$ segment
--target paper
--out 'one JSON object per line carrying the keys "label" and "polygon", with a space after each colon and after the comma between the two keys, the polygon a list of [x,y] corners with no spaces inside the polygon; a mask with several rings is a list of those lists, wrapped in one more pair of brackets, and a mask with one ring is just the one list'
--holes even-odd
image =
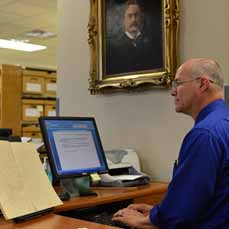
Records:
{"label": "paper", "polygon": [[28,214],[43,210],[62,204],[61,200],[59,198],[55,192],[44,171],[38,155],[36,150],[36,146],[32,143],[22,143],[16,142],[12,143],[5,141],[0,141],[1,158],[0,163],[0,183],[1,187],[0,198],[0,206],[5,219],[11,219],[17,217],[23,216]]}
{"label": "paper", "polygon": [[26,90],[29,91],[37,92],[41,92],[41,84],[31,83],[27,83],[26,86]]}
{"label": "paper", "polygon": [[47,83],[46,86],[46,91],[52,91],[56,92],[57,90],[57,84],[55,83]]}
{"label": "paper", "polygon": [[49,111],[48,112],[48,116],[56,116],[56,110],[51,110]]}
{"label": "paper", "polygon": [[21,141],[24,142],[31,142],[32,140],[32,138],[30,137],[21,137]]}
{"label": "paper", "polygon": [[123,175],[112,175],[112,176],[108,174],[101,174],[100,176],[103,182],[107,182],[120,181],[130,181],[138,179],[145,176],[142,175],[131,175],[127,174]]}
{"label": "paper", "polygon": [[117,180],[123,180],[121,181],[127,180],[132,181],[130,180],[135,180],[140,178],[144,176],[142,175],[113,175],[112,177]]}
{"label": "paper", "polygon": [[40,115],[40,111],[36,108],[29,108],[25,109],[25,116],[28,117],[39,117]]}
{"label": "paper", "polygon": [[101,179],[99,175],[97,174],[99,173],[93,173],[91,174],[90,175],[90,176],[93,182],[100,181]]}
{"label": "paper", "polygon": [[137,153],[135,150],[131,149],[118,149],[116,150],[109,150],[105,151],[105,155],[107,160],[108,166],[109,169],[126,168],[133,166],[137,171],[140,171],[140,164]]}

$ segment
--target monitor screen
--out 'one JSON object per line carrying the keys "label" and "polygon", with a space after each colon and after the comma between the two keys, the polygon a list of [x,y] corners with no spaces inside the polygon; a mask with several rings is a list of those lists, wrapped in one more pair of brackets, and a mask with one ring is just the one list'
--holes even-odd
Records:
{"label": "monitor screen", "polygon": [[39,121],[45,145],[47,149],[48,153],[48,157],[50,165],[54,178],[55,179],[67,178],[80,176],[85,175],[92,173],[102,173],[107,172],[108,168],[100,138],[97,128],[96,123],[94,118],[84,117],[40,117]]}

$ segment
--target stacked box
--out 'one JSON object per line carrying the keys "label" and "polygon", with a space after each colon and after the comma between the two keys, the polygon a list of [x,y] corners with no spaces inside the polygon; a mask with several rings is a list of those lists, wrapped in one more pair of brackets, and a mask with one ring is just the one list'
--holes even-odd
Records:
{"label": "stacked box", "polygon": [[38,119],[39,117],[44,115],[44,100],[25,99],[23,99],[23,100],[22,104],[23,102],[22,109],[23,110],[22,119],[24,121],[38,121]]}
{"label": "stacked box", "polygon": [[36,71],[24,70],[23,73],[23,93],[28,94],[43,95],[45,91],[45,72]]}
{"label": "stacked box", "polygon": [[40,128],[39,128],[38,124],[32,124],[24,126],[22,128],[22,136],[26,137],[37,138],[41,138]]}
{"label": "stacked box", "polygon": [[54,97],[56,96],[57,89],[56,76],[54,73],[52,74],[47,74],[45,78],[45,92],[44,90],[45,95],[49,97],[49,96]]}
{"label": "stacked box", "polygon": [[44,102],[44,115],[47,116],[56,116],[56,101],[52,100],[47,100],[45,101]]}

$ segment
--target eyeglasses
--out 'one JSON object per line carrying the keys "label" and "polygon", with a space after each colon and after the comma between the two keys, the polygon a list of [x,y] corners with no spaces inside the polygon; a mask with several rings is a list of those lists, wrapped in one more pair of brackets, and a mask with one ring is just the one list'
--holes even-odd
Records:
{"label": "eyeglasses", "polygon": [[[186,80],[176,80],[176,79],[172,81],[172,89],[176,89],[178,86],[188,82],[190,82],[201,79],[203,77],[194,77],[194,78]],[[212,80],[208,78],[209,82],[215,84],[219,85],[220,84],[216,81]]]}
{"label": "eyeglasses", "polygon": [[195,78],[194,78],[186,80],[173,80],[172,83],[172,88],[175,89],[179,86],[185,83],[190,82],[197,80],[198,80],[202,77],[197,77]]}

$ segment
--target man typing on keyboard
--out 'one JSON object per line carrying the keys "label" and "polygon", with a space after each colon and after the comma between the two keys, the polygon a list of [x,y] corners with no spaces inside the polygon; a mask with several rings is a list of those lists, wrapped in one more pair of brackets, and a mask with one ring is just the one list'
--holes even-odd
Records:
{"label": "man typing on keyboard", "polygon": [[132,204],[125,208],[120,210],[116,213],[114,215],[112,219],[113,220],[122,222],[134,228],[149,229],[156,229],[159,228],[151,224],[149,216],[150,212],[150,211],[153,207],[153,206],[145,204]]}
{"label": "man typing on keyboard", "polygon": [[113,217],[113,221],[119,221],[138,229],[153,229],[157,228],[164,229],[229,229],[229,140],[229,110],[223,99],[223,76],[218,63],[212,60],[203,58],[187,60],[178,70],[172,85],[172,89],[171,94],[174,98],[176,112],[180,112],[188,115],[192,117],[194,121],[194,125],[185,137],[180,150],[178,159],[174,166],[173,177],[168,188],[168,192],[160,204],[155,205],[154,207],[146,205],[132,205],[115,213]]}

